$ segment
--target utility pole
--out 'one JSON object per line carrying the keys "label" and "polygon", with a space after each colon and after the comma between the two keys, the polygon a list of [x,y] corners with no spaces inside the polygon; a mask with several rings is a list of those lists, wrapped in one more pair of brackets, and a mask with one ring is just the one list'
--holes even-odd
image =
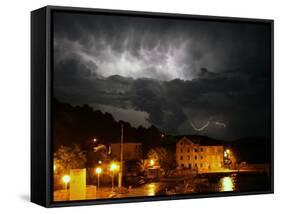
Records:
{"label": "utility pole", "polygon": [[121,191],[122,185],[123,169],[123,124],[121,124],[121,132],[120,147],[120,170],[118,176],[118,186]]}

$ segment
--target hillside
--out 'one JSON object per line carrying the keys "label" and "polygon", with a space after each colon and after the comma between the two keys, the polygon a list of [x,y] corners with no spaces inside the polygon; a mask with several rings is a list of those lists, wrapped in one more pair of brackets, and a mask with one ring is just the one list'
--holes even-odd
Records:
{"label": "hillside", "polygon": [[151,148],[159,146],[163,146],[174,152],[176,143],[176,142],[185,136],[192,140],[194,142],[203,145],[222,145],[226,148],[231,148],[239,161],[245,161],[251,163],[270,163],[270,142],[268,139],[251,137],[238,139],[234,141],[225,141],[211,138],[207,136],[195,135],[182,135],[178,136],[168,135],[164,135],[157,127],[153,126],[148,128],[140,127],[132,127],[130,123],[123,121],[116,121],[110,113],[104,113],[87,105],[79,106],[73,106],[69,104],[61,102],[54,98],[53,103],[53,120],[54,128],[53,133],[54,151],[61,145],[66,145],[79,144],[82,149],[88,149],[93,138],[97,138],[99,143],[105,144],[107,145],[113,142],[120,142],[120,128],[122,123],[124,126],[124,142],[139,142],[143,143],[143,150],[145,153]]}

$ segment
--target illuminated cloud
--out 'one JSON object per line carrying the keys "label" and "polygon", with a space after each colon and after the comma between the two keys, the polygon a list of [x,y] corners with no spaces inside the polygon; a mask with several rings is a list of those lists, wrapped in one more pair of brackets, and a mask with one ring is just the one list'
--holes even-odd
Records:
{"label": "illuminated cloud", "polygon": [[[119,16],[87,15],[62,13],[55,14],[54,31],[54,47],[55,55],[54,78],[55,96],[61,100],[74,104],[82,104],[87,103],[103,111],[110,112],[117,119],[126,119],[134,126],[142,125],[146,126],[153,124],[165,132],[173,134],[203,134],[219,138],[230,139],[258,134],[264,136],[268,133],[266,129],[270,116],[268,75],[269,69],[269,29],[261,24],[241,24],[229,22],[211,22],[191,20],[187,21],[170,19],[155,19],[139,17],[131,18]],[[196,131],[190,123],[197,127],[202,127],[211,117],[213,122],[201,131]]]}

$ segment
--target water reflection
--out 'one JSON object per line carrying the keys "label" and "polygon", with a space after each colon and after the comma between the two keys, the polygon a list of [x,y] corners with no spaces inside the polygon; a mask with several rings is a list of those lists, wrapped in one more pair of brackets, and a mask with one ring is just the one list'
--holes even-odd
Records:
{"label": "water reflection", "polygon": [[150,196],[154,196],[156,191],[156,187],[154,183],[152,183],[148,185],[148,195]]}
{"label": "water reflection", "polygon": [[233,177],[230,177],[229,176],[221,178],[219,182],[220,188],[220,190],[221,192],[226,191],[234,191],[235,189],[235,182]]}

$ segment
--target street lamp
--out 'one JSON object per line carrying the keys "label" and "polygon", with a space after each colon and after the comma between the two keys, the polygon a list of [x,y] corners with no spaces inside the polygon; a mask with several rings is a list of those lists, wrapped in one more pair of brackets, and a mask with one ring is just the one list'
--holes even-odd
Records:
{"label": "street lamp", "polygon": [[228,149],[227,148],[224,152],[224,157],[227,158],[228,158],[230,154],[230,150]]}
{"label": "street lamp", "polygon": [[150,166],[153,167],[155,163],[155,162],[152,158],[150,161]]}
{"label": "street lamp", "polygon": [[224,158],[227,158],[228,155],[226,151],[224,151]]}
{"label": "street lamp", "polygon": [[113,164],[112,162],[110,166],[110,170],[112,173],[112,193],[114,190],[114,172],[118,169],[118,165],[117,164],[113,162]]}
{"label": "street lamp", "polygon": [[55,163],[53,166],[53,171],[56,172],[57,167]]}
{"label": "street lamp", "polygon": [[68,183],[69,183],[71,179],[69,175],[65,175],[62,177],[62,181],[63,181],[65,185],[65,189],[67,190]]}
{"label": "street lamp", "polygon": [[97,142],[97,138],[93,138],[93,142]]}
{"label": "street lamp", "polygon": [[99,185],[100,187],[99,183],[101,183],[99,181],[100,175],[102,172],[102,168],[101,167],[97,167],[95,171],[97,175],[97,191],[99,191]]}
{"label": "street lamp", "polygon": [[231,158],[232,154],[230,150],[231,149],[226,149],[224,152],[224,165],[225,163],[228,167],[229,169],[231,162]]}

